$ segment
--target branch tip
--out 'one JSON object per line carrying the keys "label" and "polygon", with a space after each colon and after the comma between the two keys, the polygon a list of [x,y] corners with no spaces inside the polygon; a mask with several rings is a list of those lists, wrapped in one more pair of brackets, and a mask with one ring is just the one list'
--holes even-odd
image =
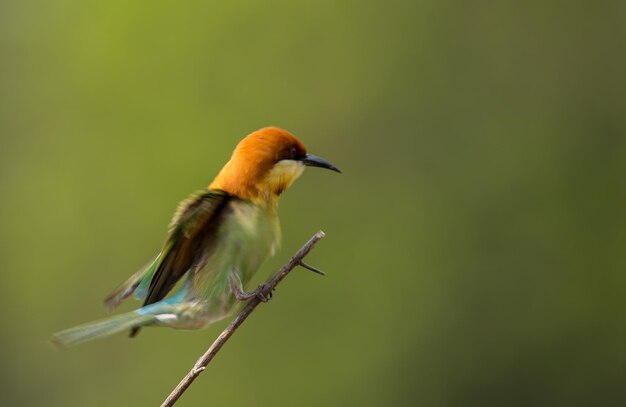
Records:
{"label": "branch tip", "polygon": [[301,260],[299,263],[300,266],[313,272],[323,276],[326,276],[326,273],[312,266],[305,263]]}

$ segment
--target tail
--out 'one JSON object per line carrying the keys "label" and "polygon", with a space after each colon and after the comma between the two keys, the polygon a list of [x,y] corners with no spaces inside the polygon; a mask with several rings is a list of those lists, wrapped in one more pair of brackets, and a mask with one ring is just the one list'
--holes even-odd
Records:
{"label": "tail", "polygon": [[57,348],[67,348],[85,342],[106,337],[135,327],[141,326],[150,325],[158,321],[157,316],[153,315],[140,314],[136,310],[97,321],[92,322],[77,326],[57,333],[53,335],[52,342]]}
{"label": "tail", "polygon": [[161,252],[156,257],[129,278],[104,299],[103,303],[106,309],[110,312],[135,291],[137,299],[142,299],[144,298],[153,275],[157,268],[161,257]]}

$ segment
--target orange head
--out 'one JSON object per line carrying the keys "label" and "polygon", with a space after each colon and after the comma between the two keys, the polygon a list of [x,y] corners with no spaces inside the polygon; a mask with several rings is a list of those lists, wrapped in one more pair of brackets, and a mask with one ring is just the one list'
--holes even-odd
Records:
{"label": "orange head", "polygon": [[302,173],[305,166],[313,166],[325,168],[340,172],[337,168],[324,159],[307,153],[305,146],[294,136],[288,131],[275,127],[267,127],[256,131],[244,138],[236,147],[229,161],[222,169],[210,185],[208,189],[219,189],[241,198],[265,202],[276,202],[276,198],[294,182]]}

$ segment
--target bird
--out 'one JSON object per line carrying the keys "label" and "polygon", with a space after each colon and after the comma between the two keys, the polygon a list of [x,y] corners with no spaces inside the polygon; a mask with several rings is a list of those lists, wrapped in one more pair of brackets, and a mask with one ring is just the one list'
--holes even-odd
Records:
{"label": "bird", "polygon": [[59,348],[65,348],[96,339],[102,338],[128,330],[131,337],[135,337],[142,327],[155,326],[183,329],[201,329],[229,315],[239,303],[254,297],[266,302],[271,296],[262,284],[252,291],[244,291],[247,285],[266,259],[276,253],[281,241],[281,232],[277,210],[280,197],[302,174],[306,167],[318,167],[341,173],[339,169],[325,159],[309,153],[303,143],[289,131],[276,127],[265,127],[251,133],[238,143],[228,161],[207,188],[195,192],[179,204],[169,225],[166,239],[157,255],[104,299],[104,307],[110,311],[132,295],[144,304],[138,309],[67,329],[54,334],[51,342]]}

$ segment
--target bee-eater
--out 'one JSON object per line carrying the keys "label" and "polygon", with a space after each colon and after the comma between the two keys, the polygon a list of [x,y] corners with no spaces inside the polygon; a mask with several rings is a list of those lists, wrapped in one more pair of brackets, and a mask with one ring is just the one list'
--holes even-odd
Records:
{"label": "bee-eater", "polygon": [[[237,145],[230,159],[207,188],[193,194],[179,205],[169,226],[169,233],[158,255],[142,269],[134,274],[104,300],[105,307],[110,310],[134,293],[135,298],[144,301],[142,307],[137,310],[61,331],[53,336],[53,342],[62,348],[127,330],[134,336],[142,326],[163,326],[182,329],[199,329],[227,316],[235,307],[236,303],[256,296],[267,301],[267,294],[260,287],[249,292],[243,290],[267,257],[274,254],[278,247],[281,235],[277,207],[280,195],[300,176],[306,166],[326,168],[337,172],[341,171],[324,159],[308,153],[304,145],[288,131],[274,127],[267,127],[251,133]],[[178,289],[168,297],[180,281]]]}

